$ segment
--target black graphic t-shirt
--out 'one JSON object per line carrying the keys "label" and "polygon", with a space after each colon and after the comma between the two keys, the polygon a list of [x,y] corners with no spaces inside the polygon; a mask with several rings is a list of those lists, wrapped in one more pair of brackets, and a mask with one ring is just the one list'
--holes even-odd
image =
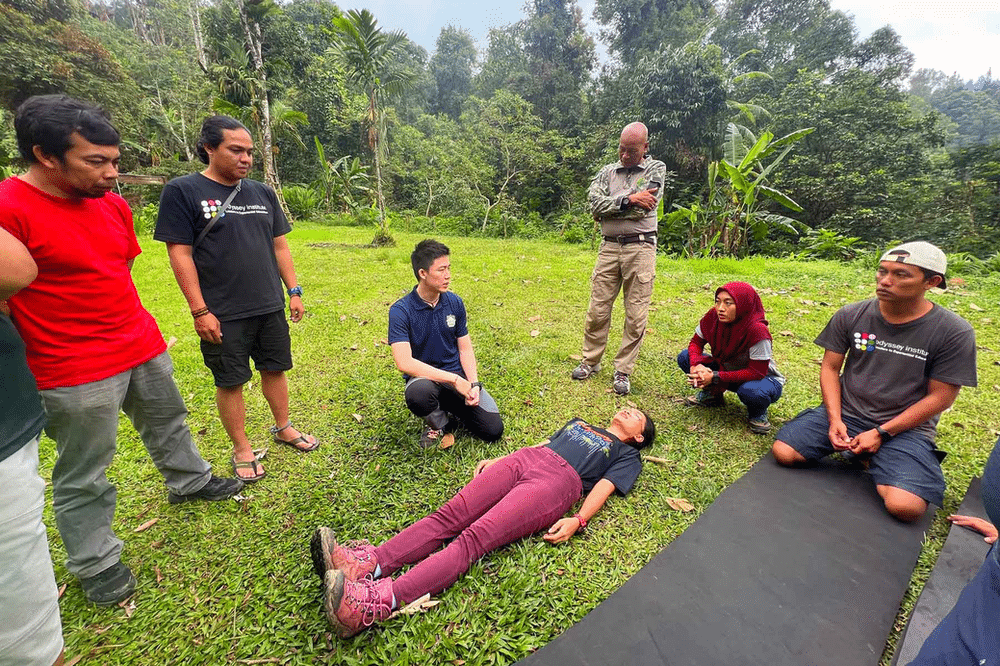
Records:
{"label": "black graphic t-shirt", "polygon": [[[936,304],[926,315],[905,324],[891,324],[882,317],[876,298],[844,306],[836,313],[814,342],[824,348],[847,356],[840,379],[843,414],[880,424],[890,420],[926,395],[928,379],[932,379],[952,385],[975,386],[977,382],[975,333],[971,325],[959,316]],[[933,440],[940,414],[913,428]]]}
{"label": "black graphic t-shirt", "polygon": [[600,479],[606,479],[612,482],[619,493],[625,495],[631,490],[642,468],[641,456],[638,449],[622,441],[605,429],[593,426],[576,417],[550,437],[547,446],[565,460],[581,477],[584,493],[589,492]]}
{"label": "black graphic t-shirt", "polygon": [[[207,306],[216,317],[223,321],[245,318],[284,309],[284,295],[273,246],[274,238],[287,234],[291,229],[281,209],[274,191],[262,183],[244,178],[241,189],[223,215],[212,227],[193,254],[201,290]],[[159,241],[191,245],[235,188],[218,183],[197,173],[171,180],[163,190],[154,236]]]}

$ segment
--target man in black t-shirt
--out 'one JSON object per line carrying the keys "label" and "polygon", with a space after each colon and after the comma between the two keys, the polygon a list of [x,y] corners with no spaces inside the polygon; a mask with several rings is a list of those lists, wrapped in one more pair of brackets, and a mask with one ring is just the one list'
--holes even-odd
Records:
{"label": "man in black t-shirt", "polygon": [[252,164],[253,142],[248,130],[234,118],[218,115],[205,120],[196,150],[207,167],[203,172],[174,179],[163,190],[154,238],[166,242],[173,272],[190,307],[206,365],[214,374],[219,415],[234,445],[233,472],[244,481],[255,481],[265,476],[245,432],[245,406],[241,388],[252,376],[248,360],[252,357],[261,376],[261,387],[276,422],[270,431],[275,442],[290,445],[300,451],[311,451],[320,444],[315,437],[299,432],[289,420],[288,387],[285,371],[292,367],[288,326],[285,316],[282,282],[288,287],[291,321],[301,321],[304,310],[286,235],[291,230],[272,188],[246,177]]}
{"label": "man in black t-shirt", "polygon": [[935,447],[936,425],[942,412],[953,404],[962,386],[976,386],[976,351],[974,330],[964,319],[926,299],[927,290],[945,285],[946,257],[940,249],[924,241],[905,243],[883,254],[876,275],[876,298],[842,307],[815,341],[825,350],[820,376],[823,405],[799,414],[779,431],[772,450],[780,465],[798,465],[838,452],[867,466],[888,511],[899,520],[916,521],[931,503],[941,506],[945,484],[939,461],[943,455]]}

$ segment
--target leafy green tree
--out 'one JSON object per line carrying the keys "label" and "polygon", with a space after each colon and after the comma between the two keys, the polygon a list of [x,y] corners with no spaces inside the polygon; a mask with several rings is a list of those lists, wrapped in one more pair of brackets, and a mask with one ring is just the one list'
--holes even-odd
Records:
{"label": "leafy green tree", "polygon": [[719,27],[712,33],[711,41],[721,46],[727,58],[734,58],[749,52],[753,53],[742,60],[743,71],[765,71],[771,73],[780,85],[789,80],[801,69],[806,69],[832,72],[853,49],[855,29],[851,18],[842,11],[832,9],[828,0],[729,0],[722,13]]}
{"label": "leafy green tree", "polygon": [[437,113],[444,113],[454,120],[458,119],[461,113],[462,103],[472,92],[472,74],[476,61],[477,53],[471,34],[465,29],[449,25],[442,29],[436,43],[436,51],[430,62],[430,70],[436,82],[436,96],[432,109]]}
{"label": "leafy green tree", "polygon": [[913,229],[923,229],[937,214],[927,197],[934,197],[922,179],[931,171],[930,152],[942,146],[944,138],[936,112],[915,116],[904,93],[894,86],[883,84],[875,74],[853,68],[831,79],[818,71],[802,71],[777,97],[765,103],[773,115],[771,130],[778,135],[807,125],[817,128],[797,146],[795,154],[777,170],[775,182],[805,209],[799,219],[813,228],[826,228],[873,242],[911,235]]}
{"label": "leafy green tree", "polygon": [[386,154],[386,129],[384,105],[386,99],[403,92],[413,79],[412,73],[391,67],[397,52],[406,38],[403,32],[385,32],[380,29],[373,15],[367,10],[350,10],[346,16],[333,19],[332,23],[337,36],[336,50],[350,80],[364,89],[368,102],[366,119],[369,146],[373,152],[376,178],[376,188],[379,211],[379,232],[373,242],[378,245],[393,242],[388,230],[385,214],[385,201],[382,190],[381,164]]}
{"label": "leafy green tree", "polygon": [[603,26],[599,33],[610,49],[626,66],[633,64],[644,54],[666,47],[680,47],[698,37],[708,26],[716,12],[714,4],[709,0],[596,0],[594,4],[594,18]]}

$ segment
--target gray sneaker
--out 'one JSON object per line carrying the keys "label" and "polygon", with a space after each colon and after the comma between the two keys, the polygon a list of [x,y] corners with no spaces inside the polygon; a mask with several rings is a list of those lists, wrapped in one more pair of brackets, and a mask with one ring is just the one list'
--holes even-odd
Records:
{"label": "gray sneaker", "polygon": [[614,372],[612,387],[616,394],[622,395],[626,395],[630,393],[631,386],[630,385],[630,375],[617,371]]}
{"label": "gray sneaker", "polygon": [[749,428],[754,434],[766,434],[770,431],[771,427],[767,414],[765,413],[761,416],[752,418],[748,420]]}
{"label": "gray sneaker", "polygon": [[587,380],[590,376],[599,372],[601,368],[600,362],[592,367],[582,360],[579,365],[572,371],[571,375],[572,379],[579,380]]}
{"label": "gray sneaker", "polygon": [[126,599],[133,594],[136,587],[137,581],[129,568],[120,561],[93,576],[80,579],[85,594],[88,600],[99,606],[112,606]]}

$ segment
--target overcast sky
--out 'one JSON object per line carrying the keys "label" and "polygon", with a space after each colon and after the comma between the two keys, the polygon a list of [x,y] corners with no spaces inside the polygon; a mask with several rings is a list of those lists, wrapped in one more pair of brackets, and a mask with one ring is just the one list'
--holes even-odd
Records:
{"label": "overcast sky", "polygon": [[[888,23],[899,33],[903,42],[916,56],[916,67],[937,69],[949,74],[956,72],[965,79],[976,79],[991,67],[1000,65],[1000,0],[830,0],[833,7],[853,15],[861,38]],[[481,52],[485,46],[488,29],[514,23],[523,16],[523,0],[500,2],[496,0],[368,0],[361,2],[348,0],[337,3],[345,8],[369,8],[384,28],[405,31],[411,39],[433,53],[441,27],[452,24],[466,28],[476,40]],[[594,0],[578,0],[592,33],[598,32],[591,16]],[[1000,70],[993,77],[1000,78]]]}

